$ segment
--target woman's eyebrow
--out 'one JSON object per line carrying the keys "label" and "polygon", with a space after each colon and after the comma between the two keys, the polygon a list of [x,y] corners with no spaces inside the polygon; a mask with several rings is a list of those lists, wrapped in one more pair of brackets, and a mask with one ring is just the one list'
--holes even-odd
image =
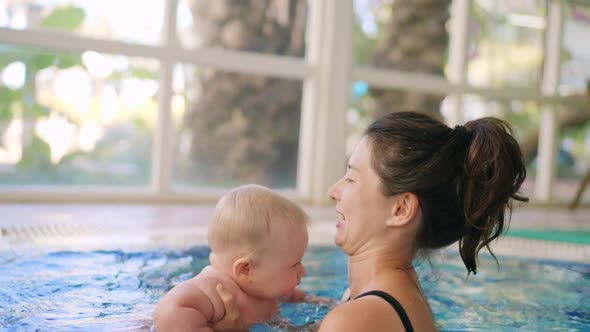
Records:
{"label": "woman's eyebrow", "polygon": [[349,163],[348,165],[347,163],[347,169],[350,170],[354,171],[358,173],[360,173],[358,168],[354,165]]}

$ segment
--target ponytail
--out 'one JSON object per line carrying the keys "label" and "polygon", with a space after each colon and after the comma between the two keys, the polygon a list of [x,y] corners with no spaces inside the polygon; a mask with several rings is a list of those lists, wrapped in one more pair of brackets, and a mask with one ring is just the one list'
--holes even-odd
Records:
{"label": "ponytail", "polygon": [[495,257],[489,246],[491,242],[500,236],[508,227],[512,210],[512,200],[527,202],[528,198],[520,195],[518,191],[526,176],[526,170],[520,148],[513,136],[510,126],[504,121],[494,118],[483,118],[466,123],[465,127],[471,136],[464,162],[464,173],[460,177],[457,195],[462,198],[465,224],[465,231],[463,236],[459,241],[459,248],[462,259],[469,273],[477,273],[477,267],[476,259],[480,250],[484,247]]}

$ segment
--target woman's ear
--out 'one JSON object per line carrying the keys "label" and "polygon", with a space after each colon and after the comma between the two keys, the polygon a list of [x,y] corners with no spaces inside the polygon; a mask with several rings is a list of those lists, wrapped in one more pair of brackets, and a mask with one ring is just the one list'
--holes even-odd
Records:
{"label": "woman's ear", "polygon": [[416,216],[419,212],[420,206],[418,197],[414,193],[406,192],[395,196],[391,212],[391,214],[386,223],[387,226],[403,226],[409,223],[414,220]]}
{"label": "woman's ear", "polygon": [[251,272],[253,264],[252,260],[249,258],[241,257],[234,262],[233,269],[233,277],[238,280],[245,282],[251,282]]}

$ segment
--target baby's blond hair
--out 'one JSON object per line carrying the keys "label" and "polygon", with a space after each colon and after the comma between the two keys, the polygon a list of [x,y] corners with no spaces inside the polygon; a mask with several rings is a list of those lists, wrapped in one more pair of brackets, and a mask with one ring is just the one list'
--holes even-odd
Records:
{"label": "baby's blond hair", "polygon": [[281,228],[292,225],[306,227],[309,223],[309,217],[299,206],[282,196],[263,186],[252,184],[236,187],[221,198],[216,206],[214,214],[208,230],[208,241],[212,251],[222,253],[227,250],[239,250],[243,253],[254,253],[278,232]]}

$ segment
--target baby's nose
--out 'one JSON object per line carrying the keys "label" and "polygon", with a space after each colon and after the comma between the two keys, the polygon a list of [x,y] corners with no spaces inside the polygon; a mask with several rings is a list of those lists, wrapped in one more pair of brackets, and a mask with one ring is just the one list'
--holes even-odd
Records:
{"label": "baby's nose", "polygon": [[307,270],[306,269],[303,265],[302,263],[301,268],[301,275],[302,277],[306,275],[307,274]]}

